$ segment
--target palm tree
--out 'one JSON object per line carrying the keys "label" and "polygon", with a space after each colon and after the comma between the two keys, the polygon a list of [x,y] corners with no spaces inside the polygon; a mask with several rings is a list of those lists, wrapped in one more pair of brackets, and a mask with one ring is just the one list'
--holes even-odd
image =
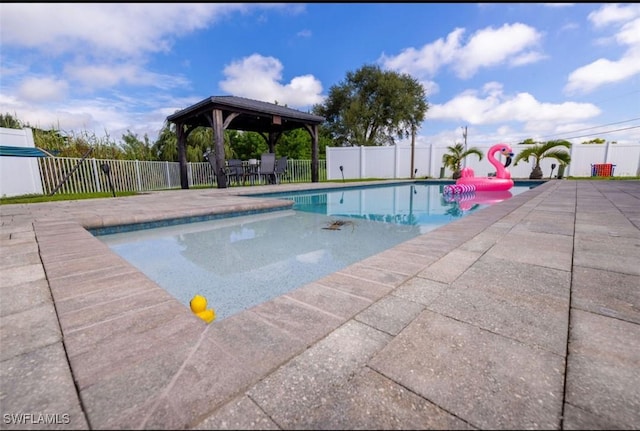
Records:
{"label": "palm tree", "polygon": [[453,171],[453,179],[457,179],[460,177],[461,163],[468,155],[474,154],[478,156],[481,161],[484,155],[478,148],[472,147],[465,150],[464,145],[460,143],[458,143],[453,146],[448,146],[449,153],[445,153],[442,158],[443,165]]}
{"label": "palm tree", "polygon": [[534,160],[534,166],[528,179],[540,179],[544,176],[540,164],[541,160],[545,158],[552,158],[557,160],[560,164],[565,166],[569,164],[571,160],[570,154],[564,150],[555,147],[563,146],[567,148],[571,148],[571,143],[565,140],[554,140],[546,142],[539,142],[537,143],[530,139],[528,139],[518,144],[519,145],[530,145],[528,148],[518,153],[514,160],[514,166],[517,166],[518,162],[524,160],[528,162],[531,156]]}

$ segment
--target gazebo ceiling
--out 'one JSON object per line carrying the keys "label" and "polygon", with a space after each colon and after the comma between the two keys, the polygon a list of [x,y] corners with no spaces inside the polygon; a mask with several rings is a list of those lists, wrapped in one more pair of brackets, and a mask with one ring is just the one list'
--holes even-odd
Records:
{"label": "gazebo ceiling", "polygon": [[275,104],[234,96],[212,96],[167,117],[168,121],[189,127],[193,126],[212,127],[211,120],[213,110],[221,110],[223,114],[223,121],[226,122],[228,117],[233,114],[238,114],[229,123],[225,129],[270,133],[286,131],[304,127],[306,125],[318,125],[325,121],[324,117],[318,116]]}

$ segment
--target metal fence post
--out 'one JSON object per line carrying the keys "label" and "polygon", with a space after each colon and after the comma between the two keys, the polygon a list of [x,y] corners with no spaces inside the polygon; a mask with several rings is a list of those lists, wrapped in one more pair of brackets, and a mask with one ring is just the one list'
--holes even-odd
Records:
{"label": "metal fence post", "polygon": [[136,158],[135,162],[135,166],[137,179],[137,189],[138,191],[142,191],[142,185],[140,169],[140,165],[138,160]]}
{"label": "metal fence post", "polygon": [[99,194],[101,191],[101,186],[99,177],[98,168],[97,162],[95,158],[91,158],[94,181],[96,189],[96,190]]}

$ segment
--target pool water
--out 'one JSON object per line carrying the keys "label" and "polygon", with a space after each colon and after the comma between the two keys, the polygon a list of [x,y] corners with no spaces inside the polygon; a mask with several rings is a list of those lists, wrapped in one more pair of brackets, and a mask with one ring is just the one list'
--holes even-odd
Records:
{"label": "pool water", "polygon": [[[296,193],[278,193],[274,198],[294,199],[295,205],[290,209],[98,236],[100,240],[188,307],[192,297],[199,293],[207,298],[209,307],[216,311],[217,321],[274,298],[370,256],[478,210],[487,205],[459,201],[447,202],[439,185],[402,184],[393,186],[367,187]],[[515,187],[510,191],[515,195],[530,187]]]}

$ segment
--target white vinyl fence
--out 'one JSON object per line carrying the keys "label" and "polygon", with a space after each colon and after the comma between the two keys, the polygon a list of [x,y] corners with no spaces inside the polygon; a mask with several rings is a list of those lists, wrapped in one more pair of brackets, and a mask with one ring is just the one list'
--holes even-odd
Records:
{"label": "white vinyl fence", "polygon": [[[381,147],[326,147],[327,180],[375,178],[391,178],[395,179],[411,177],[411,147],[394,145]],[[570,150],[571,162],[565,170],[564,176],[591,177],[593,164],[613,164],[613,176],[619,177],[632,176],[640,176],[640,144],[615,144],[607,143],[602,145],[588,144],[572,145]],[[415,178],[440,178],[443,155],[449,152],[446,146],[415,146],[414,161]],[[496,171],[487,160],[486,155],[491,146],[475,146],[485,154],[481,162],[476,155],[469,155],[464,161],[467,167],[471,167],[477,176],[485,176]],[[533,167],[533,159],[529,162],[522,161],[516,166],[512,165],[508,167],[513,179],[528,179]],[[541,161],[541,167],[545,178],[557,174],[557,165],[552,175],[551,163],[559,164],[555,159],[546,158]],[[444,178],[451,178],[453,173],[448,169],[444,169]],[[513,145],[515,156],[523,146]],[[501,157],[500,162],[504,163]]]}
{"label": "white vinyl fence", "polygon": [[[179,162],[86,159],[79,164],[82,159],[57,157],[29,158],[2,156],[0,162],[0,196],[16,196],[22,194],[50,194],[54,189],[58,193],[86,193],[111,191],[109,181],[110,176],[115,191],[146,191],[181,188]],[[379,147],[326,147],[326,160],[319,160],[319,180],[361,179],[370,178],[406,179],[411,177],[411,146],[395,146]],[[591,177],[593,164],[611,164],[615,177],[640,176],[640,144],[607,144],[601,145],[583,144],[573,145],[570,151],[572,161],[565,170],[564,176]],[[442,156],[448,152],[447,146],[421,146],[417,145],[414,154],[415,178],[451,178],[453,172],[442,168]],[[203,186],[217,187],[216,179],[208,162],[188,163],[188,183],[190,187]],[[31,129],[19,130],[0,128],[0,145],[34,147]],[[287,175],[282,182],[311,182],[311,160],[288,160]],[[477,176],[484,176],[495,171],[485,158],[480,162],[476,156],[472,155],[465,159],[466,166],[473,168]],[[522,161],[518,166],[511,165],[509,169],[514,179],[528,179],[534,163]],[[550,164],[558,162],[553,159],[543,159],[541,165],[545,178],[557,174],[557,167],[553,172]],[[102,169],[101,165],[107,165],[110,171],[109,177]],[[486,154],[490,147],[475,146]],[[514,145],[513,149],[516,154],[522,146]]]}
{"label": "white vinyl fence", "polygon": [[[15,196],[27,194],[42,194],[43,190],[39,175],[38,164],[36,158],[26,157],[10,157],[2,156],[0,159],[0,196]],[[0,127],[0,145],[27,148],[35,148],[33,137],[31,129],[13,129]]]}
{"label": "white vinyl fence", "polygon": [[[180,175],[180,167],[179,162],[123,160],[106,160],[90,158],[86,159],[76,168],[82,158],[46,157],[38,159],[41,180],[44,194],[50,194],[62,181],[64,177],[76,169],[56,192],[61,194],[74,193],[110,192],[109,177],[116,192],[123,191],[134,191],[139,192],[177,188],[181,188]],[[205,162],[187,163],[188,183],[190,187],[199,186],[206,186],[217,187],[217,181],[209,163]],[[287,174],[282,178],[282,182],[311,182],[311,160],[287,160]],[[326,179],[326,167],[325,160],[319,160],[319,177],[321,181]],[[109,166],[109,175],[104,172],[102,168],[103,163]]]}

